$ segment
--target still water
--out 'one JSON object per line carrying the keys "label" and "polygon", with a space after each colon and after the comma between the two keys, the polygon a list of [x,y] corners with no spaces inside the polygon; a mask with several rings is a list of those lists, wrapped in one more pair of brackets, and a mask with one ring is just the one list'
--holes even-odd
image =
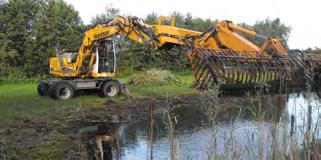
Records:
{"label": "still water", "polygon": [[273,156],[281,155],[284,156],[289,155],[293,146],[300,150],[304,142],[304,135],[309,131],[318,141],[321,137],[319,124],[320,118],[320,99],[314,94],[309,95],[299,94],[291,94],[289,95],[271,95],[252,98],[236,97],[230,98],[222,98],[217,105],[214,118],[210,118],[208,107],[198,106],[182,105],[170,112],[171,122],[172,126],[171,128],[166,112],[167,111],[150,114],[146,114],[147,119],[134,121],[129,121],[116,123],[113,127],[113,131],[108,133],[103,131],[104,126],[100,126],[100,131],[84,139],[84,143],[91,141],[88,153],[95,159],[122,159],[126,160],[159,159],[171,159],[171,155],[178,159],[213,159],[217,158],[238,159],[273,159]]}

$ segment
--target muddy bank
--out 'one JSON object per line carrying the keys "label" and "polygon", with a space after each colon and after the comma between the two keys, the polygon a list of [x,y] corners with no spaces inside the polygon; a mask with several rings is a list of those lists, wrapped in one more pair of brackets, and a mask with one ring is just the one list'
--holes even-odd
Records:
{"label": "muddy bank", "polygon": [[[164,115],[169,112],[175,119],[178,132],[182,131],[195,125],[207,125],[209,120],[208,115],[210,107],[215,104],[216,120],[229,122],[238,117],[249,118],[253,111],[250,104],[254,102],[252,98],[230,98],[227,100],[223,98],[216,102],[217,99],[211,95],[199,94],[189,94],[175,97],[167,97],[157,96],[141,98],[134,101],[131,100],[115,101],[111,99],[107,100],[104,105],[95,105],[83,107],[73,107],[65,108],[35,115],[31,115],[18,118],[14,121],[5,124],[1,124],[0,137],[0,159],[89,159],[88,154],[88,147],[80,140],[87,136],[88,137],[94,131],[96,135],[98,131],[112,134],[114,129],[120,124],[126,124],[130,125],[139,122],[146,122],[147,126],[150,123],[151,115],[153,116],[153,121],[164,121]],[[277,121],[280,116],[273,109],[272,112],[265,112],[269,120],[273,119]],[[159,128],[167,128],[160,124]],[[261,103],[260,99],[254,103]],[[239,110],[243,110],[240,116]],[[248,113],[243,111],[248,109]],[[282,99],[285,101],[286,97]],[[269,106],[262,103],[265,106]]]}

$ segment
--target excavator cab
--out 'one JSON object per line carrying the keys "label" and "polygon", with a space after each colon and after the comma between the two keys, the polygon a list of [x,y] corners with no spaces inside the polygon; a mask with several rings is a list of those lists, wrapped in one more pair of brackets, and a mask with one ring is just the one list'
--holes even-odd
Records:
{"label": "excavator cab", "polygon": [[112,39],[106,39],[100,41],[96,49],[96,62],[94,66],[94,73],[115,73],[116,67],[116,54],[115,45]]}

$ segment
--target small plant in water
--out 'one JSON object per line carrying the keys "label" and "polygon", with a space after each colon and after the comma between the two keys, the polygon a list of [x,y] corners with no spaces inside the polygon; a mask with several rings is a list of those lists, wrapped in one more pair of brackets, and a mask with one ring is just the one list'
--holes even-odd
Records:
{"label": "small plant in water", "polygon": [[169,149],[170,155],[170,159],[173,160],[177,160],[179,155],[179,140],[178,135],[175,134],[175,126],[177,123],[177,118],[173,112],[176,107],[173,103],[171,98],[169,96],[167,90],[166,91],[165,95],[166,97],[166,111],[164,114],[163,121],[166,125],[168,133]]}

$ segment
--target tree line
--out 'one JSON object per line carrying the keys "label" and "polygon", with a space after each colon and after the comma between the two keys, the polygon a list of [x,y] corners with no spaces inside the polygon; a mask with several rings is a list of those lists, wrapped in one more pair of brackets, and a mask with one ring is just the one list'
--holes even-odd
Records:
{"label": "tree line", "polygon": [[49,66],[49,58],[54,55],[57,48],[64,48],[74,50],[79,46],[85,27],[78,13],[72,6],[67,4],[62,0],[9,0],[0,2],[0,74],[2,77],[12,75],[24,77],[30,77],[47,73]]}
{"label": "tree line", "polygon": [[[84,31],[88,28],[107,21],[113,18],[117,15],[121,15],[121,11],[117,8],[108,5],[105,12],[93,17],[90,25],[85,25],[82,21],[77,10],[71,5],[62,0],[0,0],[0,79],[4,77],[13,76],[23,78],[47,75],[49,67],[49,58],[55,55],[58,49],[63,49],[76,52],[81,43]],[[168,52],[152,50],[152,54],[148,54],[144,46],[123,38],[119,43],[121,51],[118,56],[120,60],[118,64],[120,72],[126,72],[126,70],[141,70],[147,68],[154,67],[172,70],[190,70],[190,66],[186,56],[188,49],[183,47],[181,48],[175,48]],[[254,25],[250,25],[243,23],[239,25],[251,28],[260,33],[266,35],[280,38],[286,47],[291,28],[283,23],[278,19],[266,19],[261,21],[257,21]],[[169,15],[176,18],[176,26],[179,27],[203,32],[207,30],[217,22],[217,20],[194,17],[191,13],[183,14],[179,12],[173,12]],[[150,13],[144,19],[147,24],[157,24],[159,15],[155,13]],[[250,38],[258,44],[263,44],[259,39]]]}

